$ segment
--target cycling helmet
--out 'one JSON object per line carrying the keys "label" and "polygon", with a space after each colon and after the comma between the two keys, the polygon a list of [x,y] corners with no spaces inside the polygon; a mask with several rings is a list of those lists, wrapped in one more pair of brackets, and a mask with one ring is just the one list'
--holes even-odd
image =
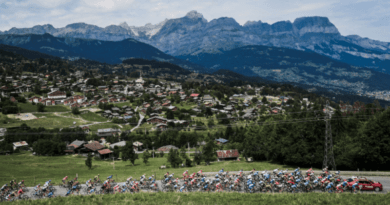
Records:
{"label": "cycling helmet", "polygon": [[48,181],[51,182],[51,180]]}

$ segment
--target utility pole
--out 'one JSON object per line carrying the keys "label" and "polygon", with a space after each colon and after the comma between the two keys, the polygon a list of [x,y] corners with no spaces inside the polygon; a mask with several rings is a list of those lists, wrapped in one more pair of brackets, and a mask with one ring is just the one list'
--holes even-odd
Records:
{"label": "utility pole", "polygon": [[326,124],[325,135],[324,154],[323,168],[327,167],[328,165],[332,166],[332,170],[335,170],[336,168],[335,159],[334,161],[333,145],[331,127],[331,122],[330,124],[331,116],[329,103],[328,99],[326,103],[325,114],[326,114],[325,119]]}

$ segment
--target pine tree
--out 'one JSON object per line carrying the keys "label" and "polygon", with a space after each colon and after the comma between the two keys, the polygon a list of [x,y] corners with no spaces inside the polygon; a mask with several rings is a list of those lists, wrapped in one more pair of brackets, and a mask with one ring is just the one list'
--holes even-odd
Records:
{"label": "pine tree", "polygon": [[91,153],[88,153],[88,156],[85,162],[85,164],[90,170],[92,167],[92,158]]}
{"label": "pine tree", "polygon": [[127,141],[125,146],[122,149],[122,155],[124,159],[122,160],[129,160],[132,164],[133,166],[135,161],[137,158],[138,160],[138,156],[135,152],[133,146],[131,142]]}
{"label": "pine tree", "polygon": [[143,154],[143,161],[146,165],[148,162],[149,157],[150,159],[150,154],[148,150],[146,150]]}

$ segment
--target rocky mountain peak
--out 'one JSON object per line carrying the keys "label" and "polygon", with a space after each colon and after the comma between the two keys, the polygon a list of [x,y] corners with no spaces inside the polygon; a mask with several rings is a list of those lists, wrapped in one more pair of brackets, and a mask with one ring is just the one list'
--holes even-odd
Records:
{"label": "rocky mountain peak", "polygon": [[127,29],[129,29],[129,25],[125,22],[123,22],[118,25],[121,27]]}
{"label": "rocky mountain peak", "polygon": [[297,30],[298,34],[301,36],[307,33],[322,33],[335,34],[339,34],[339,32],[337,28],[331,23],[327,17],[314,16],[312,17],[304,17],[298,18],[294,21],[293,25]]}
{"label": "rocky mountain peak", "polygon": [[197,19],[199,18],[203,19],[204,18],[202,14],[197,12],[198,11],[193,10],[189,12],[185,15],[185,17],[193,19]]}

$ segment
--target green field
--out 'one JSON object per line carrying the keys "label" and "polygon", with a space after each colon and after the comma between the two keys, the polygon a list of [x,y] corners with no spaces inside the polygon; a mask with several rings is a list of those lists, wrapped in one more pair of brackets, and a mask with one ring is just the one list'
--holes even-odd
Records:
{"label": "green field", "polygon": [[158,193],[119,194],[94,195],[84,196],[59,197],[52,199],[47,199],[28,201],[16,201],[11,203],[16,204],[159,204],[157,205],[166,204],[221,204],[225,205],[232,204],[265,204],[273,205],[277,204],[290,205],[300,205],[305,204],[309,205],[318,204],[341,204],[345,205],[372,204],[390,204],[390,194],[337,194],[315,193],[289,194],[255,194],[233,193],[178,193],[168,193],[160,192]]}
{"label": "green field", "polygon": [[[30,103],[18,103],[18,107],[19,105],[21,108],[21,113],[27,113],[34,112],[38,112],[37,110],[37,106]],[[70,111],[70,108],[66,106],[60,105],[55,105],[53,106],[46,106],[45,108],[45,112],[65,112]]]}
{"label": "green field", "polygon": [[103,117],[99,114],[93,113],[95,112],[88,112],[84,114],[80,114],[80,115],[84,120],[98,122],[104,122],[108,121],[108,119]]}
{"label": "green field", "polygon": [[72,114],[71,112],[66,113],[62,113],[59,115],[63,116],[75,118],[81,118],[87,121],[98,122],[107,122],[108,120],[108,119],[103,117],[99,114],[95,114],[97,113],[86,111],[84,114],[84,111],[81,111],[81,114],[77,115]]}
{"label": "green field", "polygon": [[47,129],[58,128],[62,128],[69,127],[73,125],[73,121],[74,122],[78,123],[75,125],[79,125],[83,124],[81,120],[70,118],[65,118],[57,116],[53,114],[38,113],[36,116],[39,117],[45,116],[47,118],[42,118],[31,120],[22,121],[20,120],[16,121],[16,119],[14,122],[2,125],[4,127],[14,127],[19,126],[24,123],[28,126],[33,128],[44,127]]}
{"label": "green field", "polygon": [[205,172],[216,172],[223,168],[230,171],[237,171],[241,169],[250,170],[254,168],[257,170],[271,170],[276,168],[285,169],[294,169],[294,167],[286,166],[269,162],[249,162],[237,161],[215,162],[208,166],[202,164],[195,167],[185,168],[168,168],[164,170],[158,169],[162,165],[170,166],[167,162],[167,153],[161,158],[151,158],[146,166],[142,161],[142,155],[139,155],[139,159],[135,161],[135,167],[129,161],[115,161],[115,171],[113,168],[112,160],[105,161],[93,160],[93,169],[89,170],[85,165],[85,158],[68,155],[69,156],[34,156],[29,152],[22,153],[16,153],[8,156],[0,155],[0,162],[3,166],[0,170],[0,184],[4,184],[8,182],[12,179],[21,180],[23,179],[28,186],[32,186],[38,183],[42,183],[50,179],[55,183],[58,184],[64,176],[75,177],[78,173],[79,181],[84,182],[98,174],[105,179],[108,175],[113,175],[117,181],[124,181],[130,176],[138,178],[144,173],[148,176],[154,174],[160,180],[166,172],[175,173],[175,176],[180,177],[183,172],[187,169],[191,172],[196,172],[201,169]]}

